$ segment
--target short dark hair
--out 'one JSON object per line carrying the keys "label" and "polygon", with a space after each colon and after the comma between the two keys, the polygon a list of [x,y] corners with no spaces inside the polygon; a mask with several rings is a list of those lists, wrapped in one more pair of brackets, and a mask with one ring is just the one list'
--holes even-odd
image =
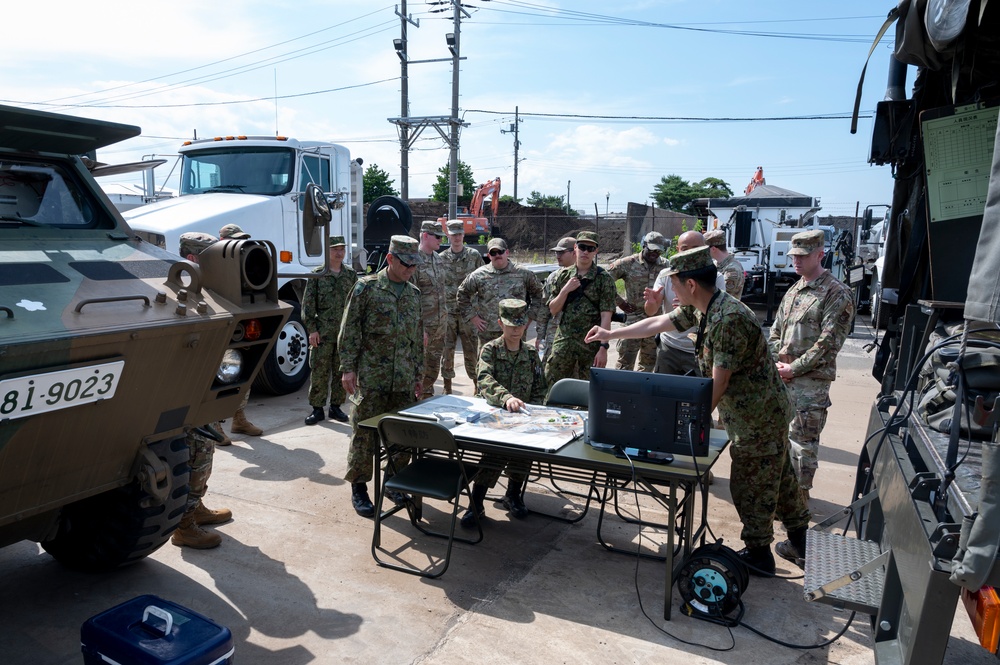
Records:
{"label": "short dark hair", "polygon": [[689,279],[693,279],[701,286],[710,291],[715,291],[718,272],[716,265],[712,264],[693,270],[681,272],[677,273],[678,278],[683,281]]}

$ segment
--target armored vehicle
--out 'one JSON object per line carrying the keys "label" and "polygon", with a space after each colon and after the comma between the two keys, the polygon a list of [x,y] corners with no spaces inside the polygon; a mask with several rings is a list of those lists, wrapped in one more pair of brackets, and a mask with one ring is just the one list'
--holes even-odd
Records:
{"label": "armored vehicle", "polygon": [[[203,251],[197,265],[138,238],[103,194],[79,156],[139,134],[139,127],[0,106],[0,546],[27,539],[38,542],[59,561],[77,569],[105,570],[141,559],[165,543],[184,511],[188,475],[185,431],[233,415],[288,318],[291,308],[278,301],[275,248],[264,240],[223,240]],[[306,197],[311,214],[323,197]]]}

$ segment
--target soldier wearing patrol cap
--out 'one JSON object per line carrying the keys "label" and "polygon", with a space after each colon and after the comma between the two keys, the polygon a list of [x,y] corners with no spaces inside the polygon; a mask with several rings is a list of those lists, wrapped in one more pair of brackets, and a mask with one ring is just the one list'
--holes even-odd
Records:
{"label": "soldier wearing patrol cap", "polygon": [[[646,289],[653,287],[658,274],[666,267],[668,261],[660,255],[667,249],[667,242],[663,235],[655,231],[650,231],[642,239],[640,252],[622,257],[611,263],[607,270],[614,280],[623,279],[626,293],[624,298],[616,293],[616,305],[624,311],[627,316],[626,321],[630,323],[646,318],[644,307],[644,293]],[[640,340],[620,340],[617,345],[618,357],[616,368],[652,372],[656,361],[656,346],[654,337]],[[638,368],[634,364],[638,354]]]}
{"label": "soldier wearing patrol cap", "polygon": [[[511,412],[522,410],[526,403],[541,404],[547,391],[539,357],[533,348],[524,342],[523,338],[528,322],[528,303],[519,299],[504,299],[499,302],[499,325],[503,328],[501,337],[486,343],[482,349],[478,364],[478,392],[491,406],[503,408]],[[461,519],[462,526],[471,529],[484,514],[484,499],[489,489],[495,485],[505,466],[509,481],[502,502],[513,517],[522,518],[529,513],[521,498],[531,462],[515,462],[487,454],[481,461],[472,492],[472,503]]]}
{"label": "soldier wearing patrol cap", "polygon": [[727,293],[736,299],[741,300],[745,281],[745,272],[742,266],[733,255],[727,251],[725,232],[717,228],[704,234],[704,239],[710,250],[711,255],[717,266],[720,273],[724,275]]}
{"label": "soldier wearing patrol cap", "polygon": [[[314,425],[326,419],[324,411],[329,397],[329,417],[340,422],[348,422],[349,418],[340,407],[346,400],[346,393],[340,381],[340,359],[338,351],[338,336],[341,320],[349,297],[358,278],[356,273],[351,267],[344,265],[346,253],[346,241],[344,236],[331,236],[329,252],[330,258],[330,272],[324,276],[306,281],[301,310],[302,321],[307,331],[310,350],[309,359],[311,371],[308,399],[312,411],[305,419],[305,425]],[[320,272],[323,267],[317,267],[312,272]]]}
{"label": "soldier wearing patrol cap", "polygon": [[448,311],[442,361],[442,374],[445,394],[452,394],[452,381],[455,376],[455,359],[456,341],[461,340],[465,370],[470,380],[475,384],[478,353],[478,340],[472,324],[461,317],[458,310],[458,290],[464,279],[483,264],[482,256],[475,248],[464,246],[464,222],[460,220],[449,220],[447,224],[449,246],[439,253],[444,269]]}
{"label": "soldier wearing patrol cap", "polygon": [[[199,549],[211,549],[221,544],[222,538],[217,532],[204,530],[203,526],[223,523],[232,519],[232,511],[226,508],[214,510],[206,507],[203,502],[211,472],[216,444],[223,445],[232,443],[225,436],[220,423],[216,422],[211,425],[186,430],[185,435],[188,448],[190,473],[186,509],[177,528],[172,535],[171,542],[177,546]],[[197,264],[200,253],[218,240],[207,233],[189,232],[181,235],[179,241],[179,252],[182,257]]]}
{"label": "soldier wearing patrol cap", "polygon": [[243,231],[243,230],[238,224],[227,224],[220,229],[219,236],[220,239],[232,239],[236,240],[245,239],[250,239],[251,235]]}
{"label": "soldier wearing patrol cap", "polygon": [[437,253],[441,240],[445,235],[441,223],[433,220],[426,220],[421,223],[419,250],[422,261],[410,280],[420,289],[421,311],[421,320],[423,327],[424,351],[424,372],[422,397],[431,397],[434,393],[434,384],[440,371],[447,321],[447,298],[445,269],[443,260]]}
{"label": "soldier wearing patrol cap", "polygon": [[587,341],[605,341],[610,339],[648,336],[652,333],[697,328],[696,354],[702,375],[713,379],[713,408],[718,408],[731,442],[730,451],[732,459],[731,490],[734,504],[743,524],[741,536],[747,546],[739,555],[753,574],[774,574],[775,562],[770,547],[774,537],[774,519],[780,520],[787,531],[789,541],[799,554],[805,554],[805,537],[810,515],[791,464],[788,449],[788,424],[793,414],[787,391],[775,365],[770,360],[766,339],[754,313],[747,307],[716,287],[717,269],[706,247],[700,247],[671,256],[669,275],[681,306],[668,313],[613,330],[595,326],[586,337]]}
{"label": "soldier wearing patrol cap", "polygon": [[[345,479],[352,484],[352,505],[359,515],[373,518],[375,510],[367,490],[366,482],[372,478],[376,450],[375,433],[358,428],[359,422],[386,412],[397,410],[419,399],[422,391],[423,351],[420,293],[409,281],[422,259],[415,239],[404,235],[393,235],[390,241],[386,267],[377,273],[359,279],[347,303],[338,338],[342,384],[354,405],[350,420],[353,431],[349,447]],[[403,496],[391,496],[394,501],[403,501]]]}
{"label": "soldier wearing patrol cap", "polygon": [[458,289],[458,307],[460,316],[474,326],[477,332],[480,346],[500,336],[502,331],[497,319],[499,301],[506,298],[521,299],[528,303],[528,318],[535,321],[542,306],[542,288],[535,274],[510,260],[506,242],[500,238],[492,238],[487,244],[490,263],[477,269],[464,280]]}
{"label": "soldier wearing patrol cap", "polygon": [[[826,423],[831,382],[836,379],[836,358],[849,332],[855,309],[852,291],[822,266],[825,238],[822,229],[796,233],[791,240],[791,247],[787,252],[800,279],[786,292],[778,308],[769,336],[769,346],[779,374],[788,387],[796,413],[789,427],[790,449],[792,465],[807,499],[817,467],[820,435]],[[799,558],[800,553],[786,543],[779,543],[776,551],[787,558]]]}
{"label": "soldier wearing patrol cap", "polygon": [[560,269],[553,278],[552,295],[547,302],[552,315],[563,313],[552,346],[545,359],[545,377],[550,386],[562,378],[586,378],[589,374],[589,367],[606,367],[608,346],[606,342],[590,344],[583,342],[589,328],[598,324],[603,327],[610,326],[611,316],[614,310],[616,294],[615,281],[606,270],[596,265],[596,255],[598,247],[598,236],[595,232],[582,231],[577,235],[575,264],[571,266]]}
{"label": "soldier wearing patrol cap", "polygon": [[[551,350],[553,340],[561,318],[561,313],[553,317],[547,306],[542,308],[536,323],[536,335],[535,346],[543,355]],[[549,250],[555,252],[557,262],[560,268],[569,267],[575,263],[575,254],[576,238],[569,236],[560,239],[554,247]],[[553,277],[557,271],[553,271],[546,279],[543,285],[543,297],[546,303],[550,299]]]}

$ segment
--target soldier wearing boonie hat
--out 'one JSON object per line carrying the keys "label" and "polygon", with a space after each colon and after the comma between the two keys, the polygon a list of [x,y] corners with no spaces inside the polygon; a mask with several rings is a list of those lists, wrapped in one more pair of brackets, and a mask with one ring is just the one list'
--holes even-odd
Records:
{"label": "soldier wearing boonie hat", "polygon": [[[830,387],[836,376],[836,358],[850,331],[855,309],[853,291],[837,279],[822,265],[825,241],[825,231],[817,229],[795,234],[786,253],[800,279],[789,288],[778,307],[768,340],[771,352],[780,376],[784,380],[794,407],[794,416],[788,428],[791,463],[806,500],[817,470],[821,434],[825,425],[830,404]],[[803,552],[794,542],[784,541],[774,548],[780,556],[792,559],[800,558]]]}
{"label": "soldier wearing boonie hat", "polygon": [[774,519],[781,521],[796,552],[804,555],[810,514],[794,472],[789,454],[788,423],[793,418],[793,410],[784,385],[767,347],[767,342],[755,314],[746,306],[719,289],[716,283],[716,269],[707,247],[702,246],[671,256],[670,275],[674,282],[680,281],[676,294],[683,304],[668,313],[613,330],[594,327],[585,338],[591,342],[627,337],[644,337],[653,333],[696,328],[697,332],[696,355],[702,376],[714,378],[717,394],[713,396],[731,442],[729,449],[733,460],[731,482],[732,498],[743,525],[741,537],[747,547],[738,554],[754,575],[775,573],[775,561],[770,546],[774,539]]}
{"label": "soldier wearing boonie hat", "polygon": [[[667,266],[667,260],[660,255],[666,248],[668,243],[662,234],[656,231],[649,231],[642,239],[640,252],[619,258],[610,264],[607,270],[614,280],[623,280],[625,288],[624,298],[616,292],[615,303],[625,313],[627,322],[633,322],[646,318],[645,306],[645,291],[654,287],[658,275]],[[620,340],[617,344],[618,359],[615,368],[651,372],[655,369],[657,351],[655,337]]]}
{"label": "soldier wearing boonie hat", "polygon": [[455,356],[457,340],[461,340],[465,371],[474,385],[476,377],[476,365],[478,358],[478,341],[476,333],[471,323],[460,316],[458,309],[458,288],[467,277],[484,263],[482,256],[478,250],[464,245],[465,225],[462,220],[452,219],[447,222],[449,247],[439,252],[444,268],[448,311],[445,332],[445,340],[442,354],[441,373],[443,380],[445,394],[452,394],[452,381],[455,377]]}
{"label": "soldier wearing boonie hat", "polygon": [[242,239],[250,239],[251,237],[249,233],[244,232],[240,226],[236,224],[227,224],[220,229],[219,238],[222,239],[233,239],[237,240]]}
{"label": "soldier wearing boonie hat", "polygon": [[715,229],[704,234],[705,244],[709,247],[710,253],[718,268],[719,272],[723,274],[726,286],[726,292],[731,296],[737,299],[741,299],[745,281],[745,272],[742,266],[732,254],[728,252],[725,233],[720,229]]}
{"label": "soldier wearing boonie hat", "polygon": [[443,259],[436,253],[440,246],[440,239],[445,236],[441,222],[434,220],[426,220],[421,223],[419,250],[422,262],[409,280],[420,289],[421,311],[421,319],[424,335],[424,368],[422,397],[426,398],[434,395],[434,385],[440,372],[446,332],[448,311],[445,268]]}
{"label": "soldier wearing boonie hat", "polygon": [[349,298],[340,328],[338,341],[342,385],[355,405],[350,417],[352,430],[344,479],[351,484],[351,500],[354,510],[362,517],[374,517],[375,509],[367,490],[367,481],[372,478],[376,459],[377,434],[358,425],[362,421],[384,413],[397,410],[419,398],[422,392],[423,362],[423,332],[419,289],[408,281],[413,272],[406,267],[415,268],[421,261],[417,240],[407,235],[395,235],[390,238],[388,265],[377,273],[359,279]]}
{"label": "soldier wearing boonie hat", "polygon": [[[503,329],[501,337],[488,342],[482,348],[477,367],[478,394],[490,405],[514,412],[521,411],[526,403],[539,404],[543,402],[546,390],[541,363],[535,350],[524,342],[525,325],[528,321],[528,303],[520,299],[506,298],[499,301],[498,310]],[[509,479],[502,503],[513,517],[522,518],[529,514],[521,497],[531,462],[510,460],[492,455],[484,455],[479,464],[479,471],[474,482],[470,507],[463,515],[460,524],[466,528],[473,528],[484,513],[484,499],[489,489],[495,485],[505,467]]]}
{"label": "soldier wearing boonie hat", "polygon": [[181,235],[179,239],[179,253],[184,258],[191,259],[192,256],[196,257],[205,249],[219,240],[210,234],[199,232],[188,232]]}

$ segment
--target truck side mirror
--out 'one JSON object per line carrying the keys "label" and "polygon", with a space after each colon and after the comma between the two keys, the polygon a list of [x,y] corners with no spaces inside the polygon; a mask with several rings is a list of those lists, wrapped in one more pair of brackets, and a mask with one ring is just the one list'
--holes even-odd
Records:
{"label": "truck side mirror", "polygon": [[323,191],[316,183],[309,183],[305,188],[302,222],[302,231],[307,254],[311,256],[320,256],[324,250],[324,238],[328,235],[325,231],[332,218],[332,213]]}

